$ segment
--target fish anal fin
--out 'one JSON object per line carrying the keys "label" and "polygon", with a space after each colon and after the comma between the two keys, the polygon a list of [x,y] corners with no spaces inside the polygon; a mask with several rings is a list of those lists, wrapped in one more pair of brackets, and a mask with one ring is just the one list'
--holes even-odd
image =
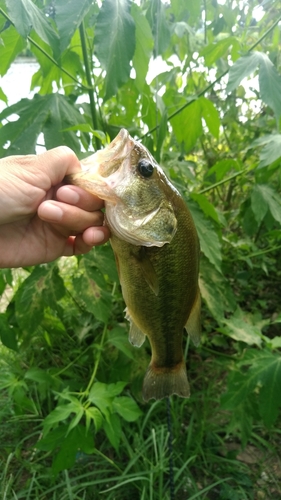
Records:
{"label": "fish anal fin", "polygon": [[159,283],[157,275],[154,267],[147,253],[147,248],[142,246],[138,255],[136,258],[140,266],[143,275],[147,283],[156,296],[158,295],[159,291]]}
{"label": "fish anal fin", "polygon": [[132,345],[136,347],[141,347],[145,340],[146,335],[136,326],[127,308],[126,307],[125,312],[125,316],[128,321],[129,321],[130,325],[129,336],[129,340]]}
{"label": "fish anal fin", "polygon": [[185,362],[183,360],[172,368],[155,367],[152,362],[148,368],[144,378],[142,394],[144,401],[148,401],[149,399],[153,399],[159,400],[172,395],[175,394],[181,397],[188,398],[190,395],[190,389],[187,377]]}
{"label": "fish anal fin", "polygon": [[199,288],[198,288],[196,297],[191,311],[188,319],[185,326],[186,329],[188,334],[189,334],[191,339],[195,345],[196,346],[198,346],[200,342],[201,328],[200,314],[201,308],[201,299],[200,292]]}

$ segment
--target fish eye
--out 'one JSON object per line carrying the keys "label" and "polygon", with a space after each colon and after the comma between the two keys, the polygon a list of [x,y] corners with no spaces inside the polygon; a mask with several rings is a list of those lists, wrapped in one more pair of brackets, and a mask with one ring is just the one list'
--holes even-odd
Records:
{"label": "fish eye", "polygon": [[148,178],[152,176],[154,169],[153,165],[147,160],[143,159],[139,161],[137,167],[139,172],[143,177]]}

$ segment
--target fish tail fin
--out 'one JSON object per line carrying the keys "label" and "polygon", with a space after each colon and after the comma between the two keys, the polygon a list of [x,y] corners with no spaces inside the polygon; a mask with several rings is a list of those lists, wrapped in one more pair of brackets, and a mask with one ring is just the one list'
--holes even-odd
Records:
{"label": "fish tail fin", "polygon": [[186,370],[185,362],[183,360],[173,368],[155,367],[152,362],[148,368],[144,378],[142,394],[145,402],[153,398],[159,400],[174,394],[186,398],[190,396],[190,390]]}

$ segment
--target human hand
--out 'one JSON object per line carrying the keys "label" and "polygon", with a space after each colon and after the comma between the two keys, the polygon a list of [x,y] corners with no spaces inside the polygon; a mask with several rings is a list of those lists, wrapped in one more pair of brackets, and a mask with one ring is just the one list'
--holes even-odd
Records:
{"label": "human hand", "polygon": [[93,246],[106,242],[109,238],[109,229],[103,225],[103,201],[75,186],[61,185],[65,175],[81,171],[79,160],[69,148],[63,146],[51,150],[39,155],[13,156],[1,159],[0,166],[0,267],[17,267],[49,262],[61,256],[77,255],[88,252]]}

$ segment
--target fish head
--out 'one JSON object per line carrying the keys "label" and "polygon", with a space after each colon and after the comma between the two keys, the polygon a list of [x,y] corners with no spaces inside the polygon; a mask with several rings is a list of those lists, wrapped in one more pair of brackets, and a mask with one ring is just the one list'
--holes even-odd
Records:
{"label": "fish head", "polygon": [[106,218],[113,234],[123,240],[135,245],[152,246],[160,247],[172,240],[177,228],[177,221],[174,210],[172,200],[178,193],[169,181],[161,168],[147,149],[140,143],[134,140],[125,129],[121,129],[115,139],[105,148],[95,153],[81,162],[83,171],[79,173],[68,176],[67,181],[79,186],[105,200]]}

